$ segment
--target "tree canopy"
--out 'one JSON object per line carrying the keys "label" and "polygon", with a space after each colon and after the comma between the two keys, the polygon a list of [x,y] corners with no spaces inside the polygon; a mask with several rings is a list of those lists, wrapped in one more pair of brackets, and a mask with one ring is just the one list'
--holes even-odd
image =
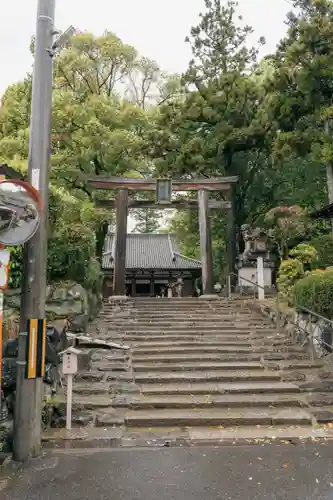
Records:
{"label": "tree canopy", "polygon": [[[242,245],[240,229],[244,223],[256,224],[287,207],[298,207],[305,213],[333,199],[333,142],[331,130],[333,87],[333,3],[329,0],[296,0],[291,3],[292,11],[286,14],[287,31],[274,53],[260,60],[259,51],[266,41],[261,37],[253,47],[248,41],[254,30],[241,18],[237,1],[205,0],[205,8],[186,39],[192,50],[192,57],[183,75],[170,75],[111,31],[105,31],[100,37],[87,32],[75,35],[54,62],[54,74],[51,181],[53,193],[61,193],[65,201],[61,211],[55,199],[51,199],[50,259],[58,255],[52,272],[58,276],[74,268],[72,258],[83,262],[100,260],[104,238],[113,214],[94,208],[94,195],[86,179],[93,175],[168,176],[192,178],[236,175],[239,179],[233,194],[237,240],[240,250]],[[31,97],[31,74],[23,80],[10,86],[2,98],[0,110],[0,161],[24,170],[27,164]],[[177,237],[184,253],[191,257],[198,257],[198,216],[195,210],[174,213],[167,226]],[[225,261],[227,217],[224,212],[212,211],[214,262],[217,275],[222,273]],[[160,225],[160,214],[148,209],[134,212],[138,231],[156,231]],[[70,249],[65,258],[65,247]]]}

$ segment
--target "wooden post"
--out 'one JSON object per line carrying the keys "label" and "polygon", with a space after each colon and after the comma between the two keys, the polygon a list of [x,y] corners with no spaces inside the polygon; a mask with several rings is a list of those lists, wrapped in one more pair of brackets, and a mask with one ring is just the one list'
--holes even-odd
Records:
{"label": "wooden post", "polygon": [[230,282],[232,290],[236,286],[237,282],[237,278],[235,274],[236,270],[237,248],[237,233],[236,228],[235,205],[235,201],[234,190],[231,185],[228,195],[229,201],[231,202],[231,206],[227,213],[228,213],[227,220],[228,220],[227,243],[227,270],[230,275]]}
{"label": "wooden post", "polygon": [[150,296],[153,297],[154,297],[154,274],[152,270],[150,278]]}
{"label": "wooden post", "polygon": [[202,275],[203,295],[214,295],[213,280],[212,248],[210,222],[208,210],[208,192],[203,190],[199,190],[198,193],[199,217],[200,239],[200,243],[202,267]]}
{"label": "wooden post", "polygon": [[136,281],[135,277],[132,278],[131,289],[131,294],[133,298],[136,294]]}
{"label": "wooden post", "polygon": [[115,253],[114,260],[113,293],[116,296],[126,296],[125,280],[126,278],[126,271],[125,267],[126,263],[126,250],[127,228],[128,206],[128,189],[122,189],[118,191],[116,206],[116,232]]}

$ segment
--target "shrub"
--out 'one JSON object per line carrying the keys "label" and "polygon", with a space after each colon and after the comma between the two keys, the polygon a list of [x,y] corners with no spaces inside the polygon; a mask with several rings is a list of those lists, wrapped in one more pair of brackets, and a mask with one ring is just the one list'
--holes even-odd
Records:
{"label": "shrub", "polygon": [[293,289],[296,281],[303,277],[305,272],[303,263],[297,259],[288,259],[281,262],[278,273],[277,284],[279,293],[285,298],[286,298],[289,304],[292,300],[293,296]]}
{"label": "shrub", "polygon": [[291,304],[293,300],[293,289],[297,281],[305,276],[306,272],[310,269],[313,262],[317,259],[318,255],[316,249],[309,244],[301,243],[291,250],[288,254],[294,258],[283,260],[281,263],[278,273],[277,284],[279,293]]}
{"label": "shrub", "polygon": [[329,266],[333,265],[333,238],[332,234],[324,234],[311,241],[310,243],[316,250],[318,255],[316,260],[314,263],[315,267],[325,268]]}
{"label": "shrub", "polygon": [[305,266],[309,266],[313,263],[318,260],[318,253],[316,249],[312,245],[304,243],[301,243],[294,248],[289,252],[290,256],[297,259],[298,260]]}
{"label": "shrub", "polygon": [[294,291],[294,302],[296,309],[300,307],[304,307],[314,312],[330,319],[333,319],[333,272],[331,268],[324,271],[316,270],[310,273],[305,277],[301,279],[295,284]]}
{"label": "shrub", "polygon": [[9,269],[8,284],[9,288],[16,289],[21,286],[22,269],[23,263],[23,246],[13,247],[9,248],[10,252],[10,260]]}

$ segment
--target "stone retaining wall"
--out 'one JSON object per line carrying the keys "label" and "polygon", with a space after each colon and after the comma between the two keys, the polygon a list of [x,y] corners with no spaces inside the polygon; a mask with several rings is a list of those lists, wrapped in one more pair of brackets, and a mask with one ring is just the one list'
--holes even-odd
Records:
{"label": "stone retaining wall", "polygon": [[[84,332],[88,329],[88,324],[97,316],[102,304],[102,297],[90,291],[85,290],[81,285],[71,282],[63,282],[53,284],[47,287],[46,306],[47,319],[56,327],[62,328],[65,319],[70,318],[72,323],[71,326],[71,331],[77,333]],[[4,341],[17,335],[19,331],[19,323],[20,301],[21,291],[19,290],[7,290],[5,296],[5,310]],[[12,422],[6,420],[0,423],[0,454],[11,451],[12,441]],[[89,369],[91,354],[88,349],[86,352],[82,352],[79,357],[79,369]],[[43,412],[43,421],[46,413],[52,411],[52,405],[47,401],[51,388],[44,383],[46,405]]]}
{"label": "stone retaining wall", "polygon": [[[70,282],[61,282],[52,284],[47,287],[46,296],[46,311],[47,319],[54,324],[59,323],[65,319],[70,318],[72,322],[71,330],[75,332],[86,332],[88,323],[96,317],[101,307],[102,301],[102,296],[85,289],[80,284]],[[8,331],[9,337],[13,335],[13,330],[18,329],[18,322],[20,306],[21,293],[20,289],[6,291],[5,296],[5,319],[8,325]]]}
{"label": "stone retaining wall", "polygon": [[[292,309],[281,313],[274,302],[270,301],[261,302],[257,301],[249,301],[250,306],[259,311],[265,316],[270,318],[279,328],[283,328],[288,331],[294,343],[304,345],[315,358],[320,358],[332,352],[333,349],[325,348],[319,339],[332,346],[333,338],[333,330],[330,324],[324,319],[314,317],[304,312],[298,312]],[[306,343],[307,338],[309,339]]]}

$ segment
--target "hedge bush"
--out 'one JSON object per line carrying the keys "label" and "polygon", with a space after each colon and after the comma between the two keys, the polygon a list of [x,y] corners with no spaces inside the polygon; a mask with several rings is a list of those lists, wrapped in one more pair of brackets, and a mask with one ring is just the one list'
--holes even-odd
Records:
{"label": "hedge bush", "polygon": [[280,295],[287,300],[290,305],[293,303],[293,290],[296,282],[305,276],[305,275],[309,269],[310,271],[312,262],[317,258],[317,252],[315,248],[307,244],[302,243],[293,248],[289,253],[292,258],[287,259],[282,261],[279,268],[277,280],[277,285]]}
{"label": "hedge bush", "polygon": [[311,265],[315,262],[318,261],[318,252],[316,248],[309,244],[305,243],[300,243],[289,252],[289,255],[294,258],[300,261],[306,267],[304,268],[310,269]]}
{"label": "hedge bush", "polygon": [[297,309],[306,308],[329,319],[333,319],[333,270],[329,268],[325,270],[317,270],[313,271],[303,278],[298,281],[297,282],[294,287],[294,304]]}
{"label": "hedge bush", "polygon": [[304,276],[304,267],[302,263],[297,259],[288,259],[281,262],[278,273],[277,282],[278,292],[286,299],[290,302],[292,300],[293,288],[297,280],[298,280]]}
{"label": "hedge bush", "polygon": [[314,247],[317,251],[318,255],[314,263],[314,267],[322,268],[324,269],[328,267],[333,265],[333,238],[332,234],[324,234],[312,240],[309,244]]}

